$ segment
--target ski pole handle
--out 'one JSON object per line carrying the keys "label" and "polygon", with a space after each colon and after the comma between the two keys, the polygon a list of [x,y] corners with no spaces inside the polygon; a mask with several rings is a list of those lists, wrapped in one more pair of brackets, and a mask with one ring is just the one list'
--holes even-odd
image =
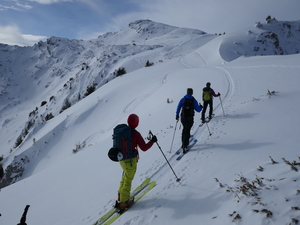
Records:
{"label": "ski pole handle", "polygon": [[150,129],[149,131],[149,135],[151,135],[151,137],[154,136],[152,132],[151,131]]}
{"label": "ski pole handle", "polygon": [[147,139],[150,140],[151,140],[152,136],[153,138],[153,134],[150,129],[148,135]]}
{"label": "ski pole handle", "polygon": [[152,141],[157,143],[157,137],[150,131],[149,130],[148,140]]}

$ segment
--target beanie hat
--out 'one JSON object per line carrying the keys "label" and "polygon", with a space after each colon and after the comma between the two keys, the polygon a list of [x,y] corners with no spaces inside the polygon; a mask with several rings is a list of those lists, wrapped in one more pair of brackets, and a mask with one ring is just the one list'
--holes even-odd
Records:
{"label": "beanie hat", "polygon": [[193,95],[193,89],[192,88],[188,88],[187,90],[187,94]]}
{"label": "beanie hat", "polygon": [[211,85],[210,81],[209,83],[208,81],[206,84],[206,87],[210,87]]}
{"label": "beanie hat", "polygon": [[138,126],[139,122],[139,117],[135,114],[130,114],[127,120],[128,126],[132,129],[134,129]]}

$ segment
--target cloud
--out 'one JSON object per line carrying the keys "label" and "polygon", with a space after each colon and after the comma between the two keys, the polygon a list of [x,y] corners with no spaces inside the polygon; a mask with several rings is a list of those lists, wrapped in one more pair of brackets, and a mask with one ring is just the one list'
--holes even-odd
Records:
{"label": "cloud", "polygon": [[26,35],[22,34],[17,26],[6,26],[4,27],[0,26],[0,43],[5,44],[12,45],[27,46],[31,46],[41,40],[44,40],[48,37],[42,36]]}
{"label": "cloud", "polygon": [[269,14],[279,20],[299,20],[299,14],[300,0],[290,0],[287,2],[280,0],[245,0],[241,1],[227,0],[154,0],[130,0],[135,3],[139,9],[134,12],[130,12],[129,14],[120,14],[114,17],[111,21],[115,26],[125,23],[131,22],[138,19],[149,19],[154,21],[176,26],[199,29],[209,33],[222,32],[234,32],[249,28],[255,24],[255,22],[263,22]]}
{"label": "cloud", "polygon": [[32,43],[29,45],[32,45],[40,41],[44,41],[48,38],[45,36],[37,36],[28,34],[24,34],[22,35],[25,40],[30,43]]}
{"label": "cloud", "polygon": [[17,0],[13,0],[9,1],[5,0],[0,5],[0,11],[7,10],[17,10],[15,11],[27,10],[32,9],[32,6],[26,3],[19,3],[19,1]]}
{"label": "cloud", "polygon": [[[47,37],[42,37],[31,35],[23,35],[17,28],[21,27],[23,32],[40,34],[42,35],[81,39],[88,39],[97,38],[100,34],[117,31],[127,28],[129,23],[142,19],[149,19],[153,21],[175,26],[198,29],[210,33],[227,33],[241,31],[249,28],[257,22],[263,22],[268,15],[270,15],[278,20],[299,20],[299,14],[300,0],[288,0],[289,4],[281,0],[244,0],[242,1],[234,0],[142,0],[46,0],[0,0],[0,34],[0,42],[5,43],[9,43],[13,42],[19,45],[28,45]],[[1,27],[16,23],[17,27]],[[2,32],[5,28],[10,28],[10,33]],[[17,34],[15,38],[12,37],[13,33]],[[7,35],[11,35],[8,39]]]}
{"label": "cloud", "polygon": [[[3,10],[10,10],[8,9],[15,10],[28,10],[34,8],[29,4],[30,2],[39,4],[48,5],[57,3],[68,2],[73,2],[73,0],[25,0],[29,3],[24,2],[26,1],[14,0],[3,0],[2,4],[0,4],[0,11]],[[80,0],[79,0],[77,1],[82,1]]]}
{"label": "cloud", "polygon": [[26,9],[29,10],[27,9],[32,9],[32,6],[28,5],[29,4],[24,4],[16,3],[17,6],[22,9]]}
{"label": "cloud", "polygon": [[0,11],[12,9],[12,10],[16,10],[18,9],[14,6],[0,5]]}
{"label": "cloud", "polygon": [[73,2],[73,0],[29,0],[29,1],[38,3],[43,4],[50,4],[64,2]]}
{"label": "cloud", "polygon": [[116,8],[121,7],[119,6],[124,4],[120,1],[122,0],[118,0],[117,3],[112,3],[112,1],[110,0],[75,0],[77,1],[87,6],[88,6],[91,11],[92,12],[99,15],[100,16],[113,17],[113,9]]}

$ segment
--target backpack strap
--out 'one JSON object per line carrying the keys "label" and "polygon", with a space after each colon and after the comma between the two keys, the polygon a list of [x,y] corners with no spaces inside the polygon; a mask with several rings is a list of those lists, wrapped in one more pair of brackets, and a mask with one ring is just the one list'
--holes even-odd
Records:
{"label": "backpack strap", "polygon": [[130,129],[125,132],[128,132],[128,135],[130,132],[130,138],[129,138],[127,143],[127,147],[126,151],[127,151],[128,158],[125,159],[128,159],[129,157],[130,161],[130,165],[132,166],[132,158],[136,157],[139,154],[136,152],[137,153],[133,152],[133,148],[132,144],[133,146],[132,142],[133,144],[132,138],[132,134],[137,130],[133,129],[132,129],[128,127]]}

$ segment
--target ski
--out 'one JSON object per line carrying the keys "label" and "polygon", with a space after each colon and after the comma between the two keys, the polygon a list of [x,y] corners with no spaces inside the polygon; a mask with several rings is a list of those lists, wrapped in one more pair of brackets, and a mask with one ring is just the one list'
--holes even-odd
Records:
{"label": "ski", "polygon": [[201,125],[200,123],[199,127],[202,127],[204,124],[209,122],[209,118],[207,117],[206,116],[205,121],[201,121]]}
{"label": "ski", "polygon": [[201,124],[198,126],[201,127],[206,123],[201,121]]}
{"label": "ski", "polygon": [[[112,208],[100,218],[94,223],[92,224],[95,225],[100,225],[104,223],[106,221],[114,214],[118,211],[117,209],[113,207],[114,208]],[[149,186],[150,180],[150,178],[145,179],[139,186],[138,186],[134,189],[130,196],[131,197],[133,197],[140,193],[148,184]]]}
{"label": "ski", "polygon": [[[194,139],[193,135],[190,135],[189,144],[191,144]],[[179,155],[181,153],[182,149],[183,148],[179,148],[176,152],[176,155]]]}
{"label": "ski", "polygon": [[198,126],[201,127],[206,123],[209,123],[210,121],[214,116],[214,115],[213,113],[211,118],[207,117],[205,118],[205,122],[202,122],[201,120],[201,124]]}
{"label": "ski", "polygon": [[209,123],[211,119],[208,117],[207,118],[206,116],[205,123]]}
{"label": "ski", "polygon": [[209,123],[211,119],[216,115],[214,114],[212,114],[211,118],[207,117],[206,119],[206,123]]}
{"label": "ski", "polygon": [[194,139],[192,143],[189,145],[186,153],[182,153],[175,159],[179,160],[186,154],[189,152],[192,147],[196,144],[197,140],[198,139]]}
{"label": "ski", "polygon": [[[155,183],[157,182],[153,181],[148,185],[140,192],[134,196],[133,196],[134,198],[135,196],[133,205],[135,204],[146,194],[157,184]],[[127,208],[126,210],[125,208],[125,211],[121,213],[121,214],[117,212],[112,215],[108,220],[103,223],[103,225],[109,225],[111,224],[116,220],[129,209],[131,208]],[[131,206],[132,208],[132,205]]]}
{"label": "ski", "polygon": [[207,117],[205,122],[208,123],[209,123],[212,118]]}

